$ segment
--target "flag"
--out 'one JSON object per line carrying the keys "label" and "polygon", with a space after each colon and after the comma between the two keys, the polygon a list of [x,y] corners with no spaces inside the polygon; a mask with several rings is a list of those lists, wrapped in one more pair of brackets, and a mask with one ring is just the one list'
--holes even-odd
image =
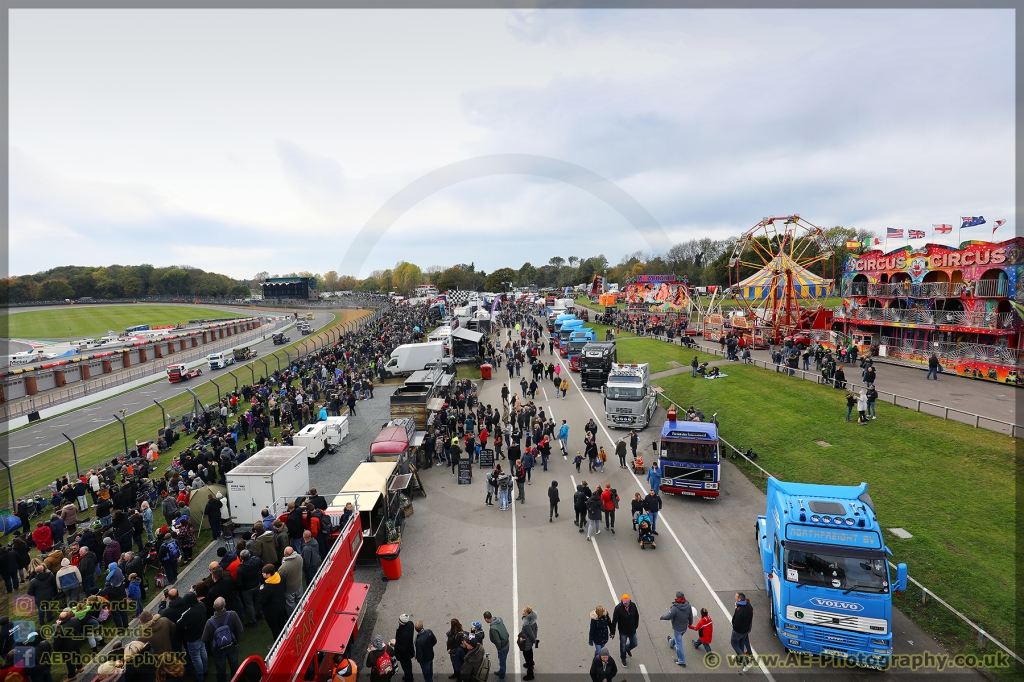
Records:
{"label": "flag", "polygon": [[962,224],[960,229],[981,225],[986,223],[985,219],[981,215],[976,217],[962,217]]}
{"label": "flag", "polygon": [[864,248],[868,248],[879,245],[881,244],[881,240],[876,237],[870,237],[863,240],[862,244]]}
{"label": "flag", "polygon": [[908,232],[908,239],[922,239],[926,237],[926,234],[924,230],[920,230],[910,229]]}
{"label": "flag", "polygon": [[851,240],[847,239],[845,245],[847,250],[851,250],[859,248],[862,243],[856,240]]}
{"label": "flag", "polygon": [[953,225],[949,224],[934,224],[932,225],[934,233],[946,234],[950,233],[953,229]]}
{"label": "flag", "polygon": [[1004,220],[999,220],[995,221],[992,229],[992,233],[995,234],[996,230],[1006,222],[1005,218]]}
{"label": "flag", "polygon": [[903,229],[891,228],[887,228],[886,238],[898,238],[902,239],[904,235]]}

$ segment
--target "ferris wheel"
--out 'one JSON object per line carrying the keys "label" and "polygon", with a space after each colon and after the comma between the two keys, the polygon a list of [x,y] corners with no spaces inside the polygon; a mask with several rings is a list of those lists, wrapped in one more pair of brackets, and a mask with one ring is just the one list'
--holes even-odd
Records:
{"label": "ferris wheel", "polygon": [[[779,341],[801,326],[809,311],[822,307],[823,299],[831,295],[834,281],[834,270],[827,279],[825,269],[829,264],[834,268],[832,248],[824,237],[825,230],[795,215],[767,217],[745,232],[735,243],[729,262],[730,294],[744,307],[749,309],[774,340]],[[818,276],[812,271],[819,266],[822,274]]]}

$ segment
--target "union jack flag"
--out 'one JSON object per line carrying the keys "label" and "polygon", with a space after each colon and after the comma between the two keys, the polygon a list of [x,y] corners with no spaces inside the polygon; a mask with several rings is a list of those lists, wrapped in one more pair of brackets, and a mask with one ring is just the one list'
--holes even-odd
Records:
{"label": "union jack flag", "polygon": [[926,237],[926,232],[922,230],[908,229],[908,235],[909,239],[921,239]]}
{"label": "union jack flag", "polygon": [[900,228],[901,229],[893,228],[887,228],[887,238],[903,238],[904,234],[904,230]]}

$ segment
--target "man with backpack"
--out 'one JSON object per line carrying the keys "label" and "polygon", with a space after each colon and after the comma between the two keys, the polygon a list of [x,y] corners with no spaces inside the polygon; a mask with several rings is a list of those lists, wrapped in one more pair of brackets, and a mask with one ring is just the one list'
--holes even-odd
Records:
{"label": "man with backpack", "polygon": [[179,548],[171,533],[167,532],[164,536],[158,555],[159,560],[164,569],[165,574],[169,584],[173,584],[177,581],[178,573],[178,561],[181,555]]}
{"label": "man with backpack", "polygon": [[230,667],[230,677],[234,676],[239,666],[238,647],[243,637],[243,625],[237,613],[226,608],[226,603],[224,597],[217,597],[214,601],[214,615],[207,620],[202,636],[202,640],[209,648],[212,653],[217,672],[217,682],[227,682],[229,676],[226,672],[225,661]]}
{"label": "man with backpack", "polygon": [[381,636],[377,634],[373,639],[365,661],[365,666],[370,672],[370,682],[389,682],[395,673],[395,663],[394,652],[390,646],[385,645]]}

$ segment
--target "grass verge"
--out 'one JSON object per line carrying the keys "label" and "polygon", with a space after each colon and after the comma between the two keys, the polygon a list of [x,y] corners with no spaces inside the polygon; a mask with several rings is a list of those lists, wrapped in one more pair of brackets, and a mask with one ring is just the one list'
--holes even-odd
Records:
{"label": "grass verge", "polygon": [[[618,363],[641,363],[645,362],[651,365],[651,374],[656,373],[679,367],[688,367],[695,354],[700,362],[713,361],[722,359],[709,354],[664,342],[653,338],[627,338],[623,336],[621,340],[617,341],[618,357]],[[673,366],[672,362],[679,363]]]}
{"label": "grass verge", "polygon": [[62,339],[104,335],[110,330],[121,332],[127,327],[144,324],[155,326],[183,323],[193,319],[204,319],[244,317],[244,313],[195,306],[149,305],[142,304],[102,306],[85,305],[15,313],[6,316],[9,338],[46,339]]}
{"label": "grass verge", "polygon": [[[907,562],[911,575],[1008,646],[1015,650],[1014,539],[1014,492],[1015,444],[1004,435],[959,424],[879,402],[877,419],[862,427],[845,421],[845,392],[740,364],[728,366],[728,379],[712,381],[695,380],[686,375],[669,376],[658,382],[676,403],[700,405],[705,413],[718,412],[722,436],[741,450],[751,446],[760,454],[759,464],[783,480],[846,485],[867,481],[883,527],[902,527],[914,535],[906,541],[886,532],[886,541],[898,561]],[[973,632],[938,604],[919,607],[920,591],[913,587],[896,604],[953,652],[979,653]],[[765,482],[755,468],[743,467],[754,482],[764,489]],[[980,494],[972,495],[967,509],[964,505],[965,483]],[[1008,670],[992,670],[1005,679],[1014,679]]]}

